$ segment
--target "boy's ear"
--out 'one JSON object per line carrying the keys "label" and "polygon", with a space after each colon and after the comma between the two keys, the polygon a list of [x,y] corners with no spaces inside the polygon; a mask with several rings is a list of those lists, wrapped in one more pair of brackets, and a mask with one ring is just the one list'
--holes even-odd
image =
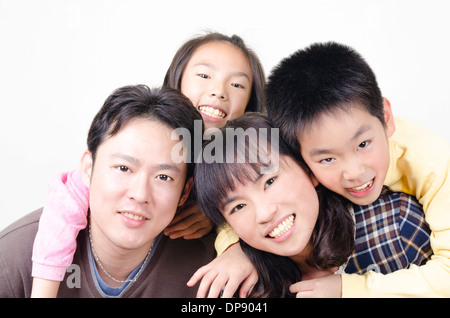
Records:
{"label": "boy's ear", "polygon": [[88,188],[90,188],[90,182],[92,173],[93,163],[92,155],[90,151],[85,151],[82,157],[81,162],[81,178],[83,182],[86,186]]}
{"label": "boy's ear", "polygon": [[180,199],[178,206],[179,206],[183,205],[189,196],[191,190],[193,185],[193,177],[190,177],[186,182],[186,183],[181,196]]}
{"label": "boy's ear", "polygon": [[392,136],[394,133],[396,129],[395,125],[394,118],[389,100],[387,98],[383,98],[383,108],[384,116],[385,120],[386,132],[388,138]]}
{"label": "boy's ear", "polygon": [[314,187],[317,187],[319,184],[319,182],[316,178],[313,173],[310,173],[310,175],[311,181]]}

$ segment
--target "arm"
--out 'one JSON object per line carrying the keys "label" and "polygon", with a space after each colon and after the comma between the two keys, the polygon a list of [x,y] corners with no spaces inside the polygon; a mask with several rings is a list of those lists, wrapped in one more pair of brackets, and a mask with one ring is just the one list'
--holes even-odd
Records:
{"label": "arm", "polygon": [[55,297],[59,286],[59,282],[63,280],[67,267],[71,264],[76,247],[76,238],[80,230],[86,227],[87,221],[88,200],[89,192],[85,185],[82,183],[79,170],[60,174],[50,181],[49,186],[49,192],[45,202],[43,212],[39,224],[39,228],[34,242],[32,259],[33,263],[32,276],[41,280],[34,280],[33,286],[32,297]]}
{"label": "arm", "polygon": [[168,236],[173,239],[181,237],[185,239],[195,239],[200,238],[209,233],[213,228],[213,224],[202,212],[199,206],[193,200],[189,200],[179,208],[174,218],[166,229],[164,230],[164,234]]}
{"label": "arm", "polygon": [[434,256],[423,266],[414,266],[384,275],[380,273],[370,272],[364,275],[342,274],[343,297],[399,297],[403,296],[426,297],[450,297],[450,291],[450,152],[450,148],[445,140],[415,125],[405,121],[396,119],[397,131],[390,141],[390,165],[385,184],[395,191],[401,191],[415,196],[423,206],[426,220],[431,230],[430,242]]}
{"label": "arm", "polygon": [[202,280],[198,289],[197,297],[204,298],[209,288],[208,298],[217,298],[223,289],[222,298],[229,298],[233,296],[242,282],[239,292],[239,297],[244,298],[249,294],[258,280],[257,272],[253,265],[243,252],[239,244],[234,244],[225,251],[213,261],[197,270],[188,282],[187,285],[192,288],[199,280]]}

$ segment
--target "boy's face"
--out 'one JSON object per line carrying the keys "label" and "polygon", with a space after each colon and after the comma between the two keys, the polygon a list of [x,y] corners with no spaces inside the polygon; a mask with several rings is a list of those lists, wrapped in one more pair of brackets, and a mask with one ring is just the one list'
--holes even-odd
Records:
{"label": "boy's face", "polygon": [[349,107],[346,111],[342,110],[319,116],[308,129],[298,136],[301,147],[301,153],[304,159],[316,177],[324,186],[348,199],[357,205],[366,205],[375,201],[380,195],[389,166],[389,151],[388,138],[396,131],[389,102],[385,99],[384,106],[385,128],[379,119],[371,115],[362,107]]}
{"label": "boy's face", "polygon": [[92,234],[96,242],[108,247],[121,250],[130,250],[143,249],[147,251],[155,238],[172,220],[178,206],[188,196],[190,183],[185,185],[187,170],[186,163],[174,163],[171,157],[172,147],[179,141],[171,141],[171,128],[152,120],[137,118],[125,123],[116,135],[106,139],[98,148],[94,164],[89,151],[83,156],[82,169],[83,180],[90,189],[90,202]]}

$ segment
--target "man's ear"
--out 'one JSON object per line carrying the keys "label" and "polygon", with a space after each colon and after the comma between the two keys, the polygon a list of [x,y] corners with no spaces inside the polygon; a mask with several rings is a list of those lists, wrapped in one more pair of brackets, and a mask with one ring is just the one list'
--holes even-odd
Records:
{"label": "man's ear", "polygon": [[394,118],[389,100],[387,98],[383,98],[383,108],[385,123],[386,134],[388,138],[392,136],[394,133],[396,129],[395,125]]}
{"label": "man's ear", "polygon": [[90,188],[90,182],[92,174],[93,162],[92,153],[89,151],[85,151],[82,157],[81,162],[81,178],[86,187]]}
{"label": "man's ear", "polygon": [[185,186],[182,193],[178,206],[179,206],[183,205],[189,196],[191,190],[193,186],[193,177],[190,177],[186,182]]}

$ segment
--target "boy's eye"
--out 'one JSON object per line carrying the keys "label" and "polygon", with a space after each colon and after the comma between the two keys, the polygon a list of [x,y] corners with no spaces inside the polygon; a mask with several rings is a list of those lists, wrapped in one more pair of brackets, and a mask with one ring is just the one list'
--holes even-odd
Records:
{"label": "boy's eye", "polygon": [[359,143],[358,149],[363,149],[367,147],[369,143],[369,141],[366,141],[362,142],[360,145]]}
{"label": "boy's eye", "polygon": [[273,177],[269,179],[265,182],[264,187],[264,189],[266,189],[271,185],[274,183],[275,179],[275,177]]}
{"label": "boy's eye", "polygon": [[333,162],[334,160],[334,158],[328,158],[320,160],[320,163],[324,164],[328,164]]}
{"label": "boy's eye", "polygon": [[239,204],[235,206],[231,211],[231,213],[233,213],[237,212],[241,210],[245,207],[245,204]]}

